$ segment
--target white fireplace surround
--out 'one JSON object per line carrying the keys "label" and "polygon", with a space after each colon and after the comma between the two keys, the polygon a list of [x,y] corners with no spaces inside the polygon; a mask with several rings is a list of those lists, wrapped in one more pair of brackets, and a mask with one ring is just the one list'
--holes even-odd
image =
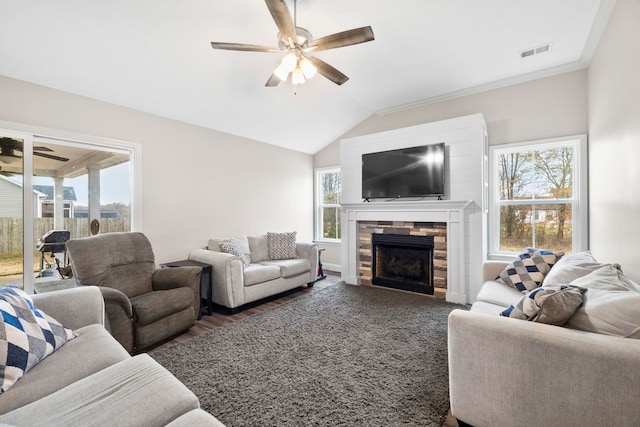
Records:
{"label": "white fireplace surround", "polygon": [[468,221],[468,211],[473,204],[473,200],[459,201],[444,200],[438,201],[409,201],[393,200],[386,202],[366,202],[354,204],[342,204],[342,221],[343,227],[342,242],[343,246],[342,257],[342,280],[350,284],[360,284],[359,263],[359,222],[364,221],[438,222],[446,223],[447,231],[447,284],[446,300],[455,303],[466,303],[468,299],[468,270],[466,229]]}

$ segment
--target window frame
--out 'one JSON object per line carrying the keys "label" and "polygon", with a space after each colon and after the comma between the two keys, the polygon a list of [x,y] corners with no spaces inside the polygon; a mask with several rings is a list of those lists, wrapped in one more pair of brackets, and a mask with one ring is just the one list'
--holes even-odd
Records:
{"label": "window frame", "polygon": [[322,180],[321,178],[323,174],[330,173],[338,173],[342,174],[341,168],[338,166],[333,166],[331,167],[316,168],[314,175],[314,187],[315,193],[314,202],[315,206],[314,213],[315,211],[314,220],[314,233],[316,242],[331,243],[341,243],[342,238],[327,238],[323,236],[323,208],[336,208],[341,211],[341,203],[331,204],[323,204],[323,193],[321,187]]}
{"label": "window frame", "polygon": [[[511,260],[519,252],[500,250],[500,206],[518,204],[530,206],[569,203],[572,207],[572,253],[588,250],[588,171],[587,148],[587,134],[581,134],[562,137],[527,141],[489,146],[489,210],[488,214],[489,236],[488,259],[503,260]],[[572,145],[574,149],[573,194],[571,198],[561,199],[532,199],[504,202],[500,200],[498,159],[501,154],[518,151],[531,151],[567,145]]]}

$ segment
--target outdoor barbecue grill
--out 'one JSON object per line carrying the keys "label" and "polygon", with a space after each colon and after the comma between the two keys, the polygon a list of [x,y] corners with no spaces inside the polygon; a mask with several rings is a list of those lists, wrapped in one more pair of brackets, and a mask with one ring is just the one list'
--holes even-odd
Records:
{"label": "outdoor barbecue grill", "polygon": [[45,253],[51,253],[52,258],[58,253],[62,253],[64,257],[62,261],[65,267],[67,264],[66,242],[70,239],[70,232],[66,230],[51,230],[42,236],[36,243],[36,249],[41,252],[40,263],[40,271],[42,271],[44,267],[44,261]]}

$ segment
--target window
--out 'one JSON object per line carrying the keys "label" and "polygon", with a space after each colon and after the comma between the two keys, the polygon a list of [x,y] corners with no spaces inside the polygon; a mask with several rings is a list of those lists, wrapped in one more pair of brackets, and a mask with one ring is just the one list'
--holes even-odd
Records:
{"label": "window", "polygon": [[492,257],[503,255],[511,256],[526,247],[534,247],[570,253],[587,249],[587,192],[586,135],[490,147],[491,171],[490,245],[489,251]]}
{"label": "window", "polygon": [[339,242],[341,237],[341,208],[340,204],[342,181],[341,173],[339,168],[328,168],[316,171],[316,240],[321,241],[334,241]]}

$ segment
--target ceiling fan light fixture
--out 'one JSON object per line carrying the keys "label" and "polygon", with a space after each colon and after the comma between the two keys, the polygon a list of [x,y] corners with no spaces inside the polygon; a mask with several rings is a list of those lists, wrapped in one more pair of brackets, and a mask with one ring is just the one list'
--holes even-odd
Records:
{"label": "ceiling fan light fixture", "polygon": [[298,60],[295,54],[289,52],[283,59],[278,67],[274,70],[274,74],[284,82],[287,78],[289,73],[294,71],[297,66]]}
{"label": "ceiling fan light fixture", "polygon": [[292,74],[292,84],[297,85],[305,83],[305,76],[300,66],[298,65],[295,69]]}
{"label": "ceiling fan light fixture", "polygon": [[6,164],[12,164],[17,162],[21,160],[21,157],[20,157],[13,155],[0,154],[0,162]]}
{"label": "ceiling fan light fixture", "polygon": [[313,63],[308,59],[308,58],[304,57],[300,60],[299,64],[299,68],[300,67],[303,73],[305,78],[308,79],[312,78],[316,73],[317,69]]}

